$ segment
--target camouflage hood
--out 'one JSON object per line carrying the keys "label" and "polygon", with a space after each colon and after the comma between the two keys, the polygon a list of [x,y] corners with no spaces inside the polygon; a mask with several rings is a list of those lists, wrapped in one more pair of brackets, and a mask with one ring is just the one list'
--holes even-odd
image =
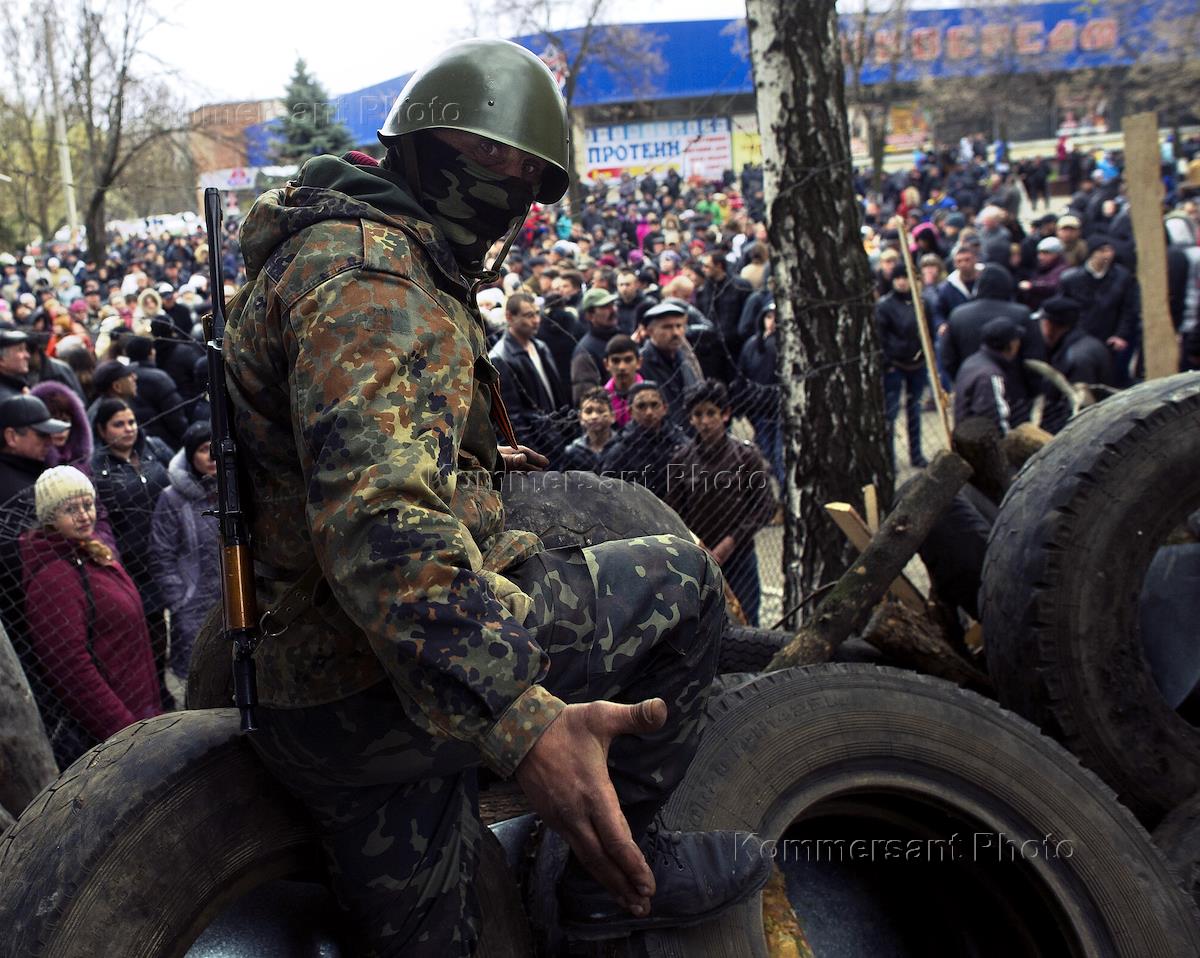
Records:
{"label": "camouflage hood", "polygon": [[431,218],[414,197],[401,176],[378,166],[361,165],[331,155],[310,158],[286,187],[267,191],[258,197],[242,225],[240,239],[249,282],[253,282],[274,250],[291,236],[325,220],[335,219],[372,221],[392,226],[403,226],[405,222],[420,221],[423,245],[448,280],[465,289],[467,285],[440,230],[430,222]]}

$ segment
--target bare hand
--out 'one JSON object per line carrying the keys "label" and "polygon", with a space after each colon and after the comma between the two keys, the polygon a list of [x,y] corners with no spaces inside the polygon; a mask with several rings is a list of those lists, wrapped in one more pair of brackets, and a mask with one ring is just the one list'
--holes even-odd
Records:
{"label": "bare hand", "polygon": [[632,705],[600,701],[566,706],[523,759],[514,777],[540,817],[566,840],[582,866],[614,896],[618,903],[638,917],[646,916],[655,888],[653,874],[629,829],[607,771],[607,753],[616,735],[647,733],[662,728],[668,714],[665,701],[655,698]]}
{"label": "bare hand", "polygon": [[542,471],[548,464],[548,459],[527,446],[521,445],[515,448],[507,445],[500,445],[498,449],[505,463],[505,470],[509,472],[524,471]]}
{"label": "bare hand", "polygon": [[1125,350],[1128,346],[1127,341],[1118,336],[1111,336],[1106,341],[1106,345],[1115,351],[1120,351]]}

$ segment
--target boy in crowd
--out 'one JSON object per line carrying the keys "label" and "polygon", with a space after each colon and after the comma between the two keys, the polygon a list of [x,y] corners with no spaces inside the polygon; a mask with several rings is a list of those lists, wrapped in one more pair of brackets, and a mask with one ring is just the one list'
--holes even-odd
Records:
{"label": "boy in crowd", "polygon": [[710,378],[690,388],[685,396],[685,406],[696,437],[677,450],[668,469],[665,501],[675,509],[720,565],[750,624],[757,626],[761,595],[754,535],[770,522],[779,506],[769,480],[770,468],[753,442],[733,438],[727,431],[732,409],[725,384]]}
{"label": "boy in crowd", "polygon": [[598,472],[602,456],[614,439],[612,401],[608,392],[604,387],[594,386],[582,396],[579,411],[579,421],[584,433],[572,441],[565,449],[560,462],[560,470],[578,470]]}
{"label": "boy in crowd", "polygon": [[629,335],[619,334],[608,341],[606,348],[605,366],[610,378],[604,387],[610,397],[615,426],[619,429],[625,426],[630,420],[629,393],[634,386],[644,381],[639,371],[640,359],[637,345]]}
{"label": "boy in crowd", "polygon": [[668,467],[673,460],[672,453],[686,441],[687,435],[669,419],[669,406],[657,383],[647,380],[635,384],[628,393],[632,419],[605,452],[601,460],[601,473],[646,486],[661,499],[665,499]]}

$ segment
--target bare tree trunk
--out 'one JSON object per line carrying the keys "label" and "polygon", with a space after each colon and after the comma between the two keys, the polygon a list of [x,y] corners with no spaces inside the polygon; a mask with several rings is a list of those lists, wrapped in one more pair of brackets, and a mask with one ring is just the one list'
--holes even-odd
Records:
{"label": "bare tree trunk", "polygon": [[97,188],[91,193],[84,221],[89,250],[102,251],[106,248],[106,222],[105,203],[106,189]]}
{"label": "bare tree trunk", "polygon": [[860,212],[854,196],[841,54],[834,0],[747,0],[747,19],[763,150],[765,191],[771,248],[778,253],[775,270],[788,479],[785,514],[785,607],[791,608],[816,588],[839,577],[853,557],[844,538],[822,509],[826,501],[855,501],[863,485],[875,483],[884,501],[890,501],[893,479],[883,407],[882,372],[874,325],[870,270],[860,236]]}

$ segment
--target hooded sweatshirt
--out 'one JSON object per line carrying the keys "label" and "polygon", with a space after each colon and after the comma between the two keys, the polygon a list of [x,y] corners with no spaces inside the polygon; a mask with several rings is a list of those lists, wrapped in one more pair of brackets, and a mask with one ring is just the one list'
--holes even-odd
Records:
{"label": "hooded sweatshirt", "polygon": [[532,601],[499,573],[542,547],[532,533],[505,531],[502,501],[491,484],[499,453],[489,415],[495,371],[488,361],[485,328],[448,245],[397,173],[325,155],[306,162],[294,183],[259,196],[241,229],[248,283],[228,306],[226,380],[254,504],[255,558],[272,571],[259,585],[259,607],[268,610],[315,560],[333,596],[261,646],[257,656],[261,702],[281,708],[326,704],[389,679],[411,719],[435,738],[467,742],[496,772],[510,774],[563,704],[539,685],[550,661],[522,624]]}

